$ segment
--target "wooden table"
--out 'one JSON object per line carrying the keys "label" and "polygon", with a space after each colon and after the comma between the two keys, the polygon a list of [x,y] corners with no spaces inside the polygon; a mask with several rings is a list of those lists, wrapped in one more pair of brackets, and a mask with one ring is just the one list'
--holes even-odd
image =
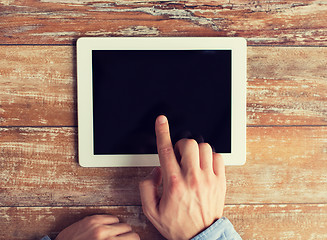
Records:
{"label": "wooden table", "polygon": [[327,239],[327,40],[327,1],[245,1],[237,0],[216,2],[208,0],[190,1],[146,1],[47,0],[37,1],[0,0],[0,7],[0,168],[0,239],[37,239],[46,233],[54,238],[60,230],[85,216],[97,213],[117,214],[121,220],[131,224],[144,240],[163,239],[142,214],[137,182],[149,173],[150,168],[110,168],[96,169],[79,167],[77,152],[76,89],[76,38],[83,36],[180,36],[184,37],[205,36],[242,36],[248,39],[247,131],[247,162],[245,166],[227,168],[227,192],[225,214],[231,221],[243,239]]}

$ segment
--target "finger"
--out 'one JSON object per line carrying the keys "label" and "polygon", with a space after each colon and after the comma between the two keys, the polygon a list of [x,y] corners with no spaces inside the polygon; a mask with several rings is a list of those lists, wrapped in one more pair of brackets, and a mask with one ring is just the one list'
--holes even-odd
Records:
{"label": "finger", "polygon": [[215,175],[217,175],[219,177],[225,178],[225,168],[224,161],[221,155],[217,153],[213,153],[213,168]]}
{"label": "finger", "polygon": [[211,146],[207,143],[201,143],[200,142],[199,147],[200,165],[201,169],[207,171],[213,171],[213,154]]}
{"label": "finger", "polygon": [[200,165],[199,160],[199,148],[197,142],[193,139],[180,139],[175,145],[175,151],[176,155],[180,157],[180,161],[183,172],[187,173],[191,170],[199,169]]}
{"label": "finger", "polygon": [[84,218],[84,221],[86,221],[91,224],[97,225],[99,224],[103,225],[108,224],[112,224],[119,223],[119,221],[118,217],[111,215],[93,215]]}
{"label": "finger", "polygon": [[160,168],[155,168],[149,176],[139,184],[139,187],[142,205],[144,213],[148,218],[153,219],[157,217],[158,215],[158,210],[157,208],[159,200],[158,188],[161,183],[162,179],[161,172]]}
{"label": "finger", "polygon": [[169,127],[167,118],[163,115],[160,115],[156,120],[155,126],[157,145],[158,154],[160,162],[160,164],[162,168],[163,177],[167,179],[170,175],[176,175],[180,172],[180,168],[177,162],[174,152],[170,136]]}
{"label": "finger", "polygon": [[130,233],[125,233],[115,237],[115,239],[120,240],[140,240],[140,238],[138,234],[134,232],[128,232]]}
{"label": "finger", "polygon": [[147,179],[151,179],[156,187],[160,186],[162,182],[161,168],[159,167],[155,167],[151,172],[146,178]]}
{"label": "finger", "polygon": [[106,234],[104,234],[104,236],[111,237],[119,235],[126,233],[128,233],[132,231],[132,229],[130,225],[126,223],[115,223],[117,224],[107,225],[105,226],[107,230],[106,229]]}

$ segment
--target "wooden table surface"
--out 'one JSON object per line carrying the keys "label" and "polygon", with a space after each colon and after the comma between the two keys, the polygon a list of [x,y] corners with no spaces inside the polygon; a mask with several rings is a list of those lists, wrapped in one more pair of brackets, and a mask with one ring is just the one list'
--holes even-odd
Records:
{"label": "wooden table surface", "polygon": [[243,239],[327,239],[327,1],[243,1],[239,0],[221,1],[202,0],[178,1],[119,0],[115,1],[93,0],[25,0],[0,0],[0,195],[0,239],[7,240],[22,239],[33,240],[47,234],[53,237],[62,229],[82,217],[97,213],[117,214],[121,220],[131,224],[144,240],[163,239],[142,213],[137,182],[149,173],[150,168],[81,168],[78,164],[77,148],[76,79],[76,38],[83,36],[106,36],[110,37],[135,36],[176,36],[185,37],[238,36],[245,37],[248,42],[247,123],[247,162],[245,166],[227,168],[227,192],[225,214],[231,221]]}

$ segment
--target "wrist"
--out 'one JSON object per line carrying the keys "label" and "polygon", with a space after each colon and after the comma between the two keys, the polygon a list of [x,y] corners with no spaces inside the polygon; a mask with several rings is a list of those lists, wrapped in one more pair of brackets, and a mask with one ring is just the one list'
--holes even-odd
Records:
{"label": "wrist", "polygon": [[[192,240],[196,240],[207,239],[207,236],[211,234],[210,233],[214,232],[223,222],[227,220],[228,221],[226,218],[222,217],[213,222],[212,224],[192,238],[190,239]],[[210,239],[209,237],[208,239]]]}
{"label": "wrist", "polygon": [[228,239],[241,240],[241,238],[234,228],[230,221],[227,218],[223,217],[214,222],[213,224],[203,231],[191,239],[192,240],[215,240],[224,237],[226,237],[222,239]]}

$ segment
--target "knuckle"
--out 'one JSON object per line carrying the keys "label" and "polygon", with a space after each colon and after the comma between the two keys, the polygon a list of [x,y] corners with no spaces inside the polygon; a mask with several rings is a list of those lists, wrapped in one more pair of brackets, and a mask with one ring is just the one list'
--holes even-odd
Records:
{"label": "knuckle", "polygon": [[169,178],[170,184],[175,185],[177,185],[179,183],[179,179],[177,175],[175,174],[173,174],[169,176]]}
{"label": "knuckle", "polygon": [[169,177],[169,189],[172,194],[179,194],[181,191],[181,182],[179,178],[178,179],[177,175],[174,174]]}
{"label": "knuckle", "polygon": [[200,188],[199,187],[200,185],[198,180],[194,179],[190,180],[190,181],[189,185],[192,190],[196,190]]}
{"label": "knuckle", "polygon": [[188,180],[189,184],[189,185],[191,189],[197,189],[202,186],[201,181],[199,175],[200,174],[196,171],[192,170],[187,174],[189,181]]}
{"label": "knuckle", "polygon": [[158,154],[162,156],[166,156],[170,155],[174,152],[172,146],[170,145],[165,145],[158,148]]}
{"label": "knuckle", "polygon": [[199,177],[199,171],[195,170],[197,169],[191,168],[193,169],[188,170],[187,174],[188,178],[193,179],[198,179]]}
{"label": "knuckle", "polygon": [[103,235],[104,229],[100,226],[95,228],[94,228],[91,235],[92,235],[93,239],[100,239]]}
{"label": "knuckle", "polygon": [[96,216],[88,216],[84,218],[83,221],[88,224],[91,225],[93,225],[97,223]]}

